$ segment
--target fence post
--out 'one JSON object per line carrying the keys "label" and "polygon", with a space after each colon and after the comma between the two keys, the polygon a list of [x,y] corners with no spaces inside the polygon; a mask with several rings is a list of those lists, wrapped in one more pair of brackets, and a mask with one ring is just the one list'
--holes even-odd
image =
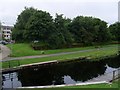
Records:
{"label": "fence post", "polygon": [[120,69],[118,69],[118,78],[120,78]]}
{"label": "fence post", "polygon": [[20,66],[20,61],[18,59],[18,66]]}
{"label": "fence post", "polygon": [[115,78],[115,71],[113,71],[113,81]]}
{"label": "fence post", "polygon": [[10,67],[10,61],[8,61],[9,65],[9,69]]}

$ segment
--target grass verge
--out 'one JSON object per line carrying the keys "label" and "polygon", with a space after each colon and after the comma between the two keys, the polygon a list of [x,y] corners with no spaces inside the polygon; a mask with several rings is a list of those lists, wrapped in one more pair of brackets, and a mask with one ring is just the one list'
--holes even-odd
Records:
{"label": "grass verge", "polygon": [[[20,44],[10,44],[6,45],[12,50],[12,52],[11,56],[14,57],[29,56],[37,55],[41,55],[43,50],[33,50],[30,46],[30,44],[22,43],[18,43]],[[44,53],[47,54],[51,54],[63,52],[70,52],[83,50],[92,49],[96,47],[94,46],[90,46],[88,47],[73,48],[69,48],[63,49],[49,50],[44,50]],[[114,46],[118,46],[116,45],[104,45],[100,47],[107,47]]]}
{"label": "grass verge", "polygon": [[10,64],[10,67],[14,67],[19,65],[19,62],[21,66],[22,65],[34,63],[43,62],[56,60],[60,61],[65,60],[72,59],[80,57],[88,57],[92,59],[90,60],[95,60],[95,58],[101,58],[106,56],[110,56],[118,53],[118,49],[117,46],[108,46],[110,47],[105,47],[101,49],[98,50],[98,49],[90,51],[82,52],[80,52],[72,54],[61,55],[55,56],[43,57],[41,58],[27,59],[20,60],[8,61],[2,63],[2,67],[5,68],[9,68],[9,66]]}

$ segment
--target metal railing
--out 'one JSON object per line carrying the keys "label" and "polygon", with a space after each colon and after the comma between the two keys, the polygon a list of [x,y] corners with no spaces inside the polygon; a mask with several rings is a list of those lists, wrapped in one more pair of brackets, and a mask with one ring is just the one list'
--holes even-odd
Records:
{"label": "metal railing", "polygon": [[118,69],[113,71],[113,76],[112,81],[120,78],[120,68]]}

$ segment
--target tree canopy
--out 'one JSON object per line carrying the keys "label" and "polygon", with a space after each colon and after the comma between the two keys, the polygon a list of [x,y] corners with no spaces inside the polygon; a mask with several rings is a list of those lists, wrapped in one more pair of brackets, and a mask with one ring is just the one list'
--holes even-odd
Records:
{"label": "tree canopy", "polygon": [[71,44],[78,43],[84,45],[92,45],[95,43],[101,43],[108,42],[111,38],[114,40],[118,39],[117,33],[119,33],[118,29],[120,25],[119,23],[116,23],[112,25],[108,28],[107,23],[104,21],[97,18],[90,17],[78,16],[73,19],[70,19],[63,16],[63,14],[56,14],[56,16],[53,20],[53,17],[48,12],[40,10],[35,9],[31,7],[29,8],[25,8],[25,10],[21,12],[22,13],[18,16],[16,24],[14,25],[13,32],[13,39],[17,41],[15,42],[29,42],[38,41],[42,46],[42,44],[48,47],[49,48],[53,48],[53,49],[57,48],[70,47],[73,45]]}
{"label": "tree canopy", "polygon": [[107,28],[107,24],[106,22],[101,20],[97,18],[89,17],[77,16],[77,17],[73,19],[73,20],[69,26],[69,29],[72,34],[73,34],[73,38],[75,39],[75,42],[80,43],[87,44],[91,44],[95,42],[107,42],[105,41],[109,40],[109,33]]}
{"label": "tree canopy", "polygon": [[120,23],[118,22],[115,23],[109,26],[109,29],[111,33],[112,40],[120,41]]}

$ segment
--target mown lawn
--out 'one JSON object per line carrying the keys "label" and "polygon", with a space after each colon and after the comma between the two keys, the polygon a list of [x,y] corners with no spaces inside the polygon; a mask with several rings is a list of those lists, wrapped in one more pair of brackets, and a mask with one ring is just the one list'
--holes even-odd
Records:
{"label": "mown lawn", "polygon": [[[31,44],[24,43],[21,43],[17,44],[12,44],[6,45],[11,49],[12,53],[11,56],[14,57],[29,56],[37,55],[41,55],[43,50],[33,50],[31,46],[29,45]],[[51,50],[44,50],[45,54],[51,54],[63,52],[70,52],[83,50],[92,49],[96,47],[94,46],[90,46],[88,47],[73,48],[61,49]],[[103,47],[116,46],[118,45],[103,45],[105,46],[100,46]]]}
{"label": "mown lawn", "polygon": [[97,49],[92,51],[82,52],[72,54],[62,55],[56,56],[52,56],[40,58],[28,59],[20,60],[3,62],[2,65],[3,68],[8,68],[9,66],[9,62],[11,66],[10,67],[18,66],[18,62],[20,62],[20,65],[28,64],[42,62],[50,61],[57,60],[59,61],[72,59],[80,57],[87,57],[92,59],[90,60],[95,60],[95,58],[99,58],[107,56],[110,56],[118,53],[118,47],[116,46],[107,46],[109,47],[105,47],[102,49],[97,50],[99,49]]}
{"label": "mown lawn", "polygon": [[10,56],[15,57],[28,56],[39,55],[43,54],[40,52],[44,51],[46,55],[47,54],[51,54],[63,52],[68,52],[82,50],[93,48],[94,47],[89,46],[91,47],[77,48],[71,48],[63,49],[49,50],[35,50],[29,45],[31,44],[24,43],[21,43],[17,44],[11,44],[7,45],[12,51],[12,55]]}

